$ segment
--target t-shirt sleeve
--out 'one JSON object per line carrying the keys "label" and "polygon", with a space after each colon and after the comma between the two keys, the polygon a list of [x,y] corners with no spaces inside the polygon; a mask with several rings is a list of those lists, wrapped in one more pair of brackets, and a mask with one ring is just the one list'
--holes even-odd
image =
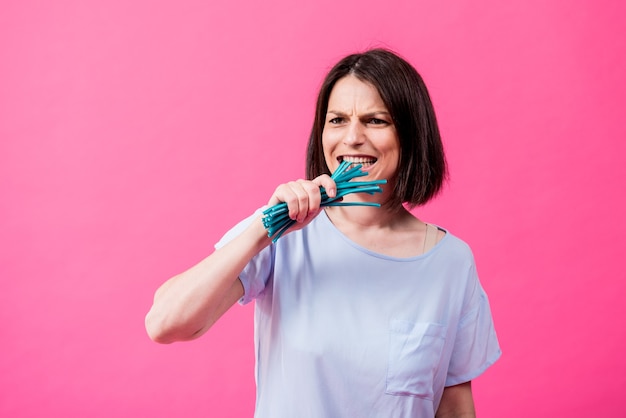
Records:
{"label": "t-shirt sleeve", "polygon": [[459,322],[445,386],[452,386],[469,381],[480,375],[501,356],[501,350],[497,338],[487,295],[481,285],[476,274],[476,268],[472,267],[470,273],[470,279],[464,313]]}
{"label": "t-shirt sleeve", "polygon": [[[264,249],[252,258],[239,275],[241,281],[244,289],[244,295],[238,302],[243,305],[249,303],[263,293],[266,284],[269,278],[273,268],[273,261],[274,245],[272,244]],[[264,207],[259,209],[253,214],[240,222],[228,231],[215,245],[215,249],[218,250],[227,244],[245,230],[260,214],[266,208]]]}

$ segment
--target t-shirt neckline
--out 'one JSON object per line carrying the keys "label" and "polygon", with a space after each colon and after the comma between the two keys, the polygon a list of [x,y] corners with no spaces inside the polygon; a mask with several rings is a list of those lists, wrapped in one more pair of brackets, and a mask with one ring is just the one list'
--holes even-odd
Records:
{"label": "t-shirt neckline", "polygon": [[338,229],[324,209],[321,215],[323,215],[322,221],[326,223],[329,228],[343,240],[352,247],[362,252],[375,257],[394,261],[405,262],[420,260],[427,258],[438,251],[447,241],[450,234],[447,230],[435,224],[432,225],[445,232],[444,237],[429,250],[421,254],[408,257],[395,257],[373,251],[355,242]]}

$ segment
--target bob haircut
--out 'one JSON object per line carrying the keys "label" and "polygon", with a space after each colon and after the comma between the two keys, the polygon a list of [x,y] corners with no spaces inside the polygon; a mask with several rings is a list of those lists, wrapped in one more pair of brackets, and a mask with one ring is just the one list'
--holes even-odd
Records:
{"label": "bob haircut", "polygon": [[447,176],[447,166],[443,146],[432,103],[426,87],[420,75],[408,62],[389,50],[377,48],[345,57],[332,68],[322,83],[317,100],[315,116],[308,144],[306,168],[307,179],[312,179],[322,174],[330,174],[323,152],[322,137],[330,94],[337,81],[349,75],[372,85],[376,88],[392,118],[399,139],[400,153],[394,191],[390,203],[395,204],[406,204],[410,207],[421,206],[439,193]]}

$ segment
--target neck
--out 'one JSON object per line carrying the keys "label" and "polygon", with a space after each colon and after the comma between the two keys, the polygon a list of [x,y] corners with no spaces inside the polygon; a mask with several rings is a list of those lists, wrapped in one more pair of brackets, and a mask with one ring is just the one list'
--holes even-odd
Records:
{"label": "neck", "polygon": [[392,227],[396,224],[404,221],[407,217],[414,217],[401,205],[393,207],[386,205],[380,207],[358,206],[343,207],[339,206],[326,208],[326,212],[333,223],[341,225],[351,225],[361,227],[372,227],[385,228]]}

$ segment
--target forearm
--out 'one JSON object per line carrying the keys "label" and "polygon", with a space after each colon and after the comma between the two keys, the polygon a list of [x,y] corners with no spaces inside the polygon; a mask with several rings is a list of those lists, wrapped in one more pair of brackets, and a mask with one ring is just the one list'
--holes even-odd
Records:
{"label": "forearm", "polygon": [[244,293],[238,281],[238,276],[250,259],[271,242],[259,218],[257,219],[240,235],[193,267],[165,282],[155,293],[153,304],[146,317],[146,330],[153,340],[162,343],[168,343],[196,338],[210,328],[217,319]]}

